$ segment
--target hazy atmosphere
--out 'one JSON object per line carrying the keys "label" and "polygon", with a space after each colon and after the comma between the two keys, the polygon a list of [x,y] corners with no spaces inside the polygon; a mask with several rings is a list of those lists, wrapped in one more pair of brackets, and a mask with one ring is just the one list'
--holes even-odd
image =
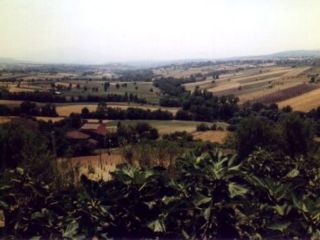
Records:
{"label": "hazy atmosphere", "polygon": [[235,1],[193,0],[174,1],[164,0],[159,1],[141,0],[132,1],[128,0],[111,0],[107,1],[97,0],[90,1],[78,0],[65,1],[61,0],[0,0],[0,57],[52,63],[103,63],[119,61],[188,59],[197,58],[216,58],[264,54],[287,50],[306,49],[319,49],[320,35],[317,25],[320,21],[319,9],[320,4],[319,0],[272,0],[266,1],[244,0]]}
{"label": "hazy atmosphere", "polygon": [[0,239],[186,239],[303,239],[320,240],[320,31],[320,0],[0,0]]}

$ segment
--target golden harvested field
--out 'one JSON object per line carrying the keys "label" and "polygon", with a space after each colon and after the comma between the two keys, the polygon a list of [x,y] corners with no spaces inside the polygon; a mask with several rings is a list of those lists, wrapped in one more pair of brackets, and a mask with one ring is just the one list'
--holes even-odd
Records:
{"label": "golden harvested field", "polygon": [[102,153],[100,157],[100,155],[96,155],[76,157],[65,159],[58,159],[60,166],[64,167],[64,163],[65,164],[71,163],[71,165],[74,169],[78,169],[79,173],[78,177],[80,178],[81,175],[84,175],[91,179],[96,180],[105,180],[103,181],[111,180],[111,173],[115,170],[117,165],[123,163],[121,154],[112,152],[110,154],[106,153]]}
{"label": "golden harvested field", "polygon": [[[37,120],[42,120],[46,122],[50,121],[55,122],[59,121],[63,119],[63,117],[36,117]],[[11,121],[13,119],[17,119],[20,117],[10,116],[0,116],[0,124],[6,123]]]}
{"label": "golden harvested field", "polygon": [[51,121],[53,122],[57,122],[62,120],[63,119],[65,118],[61,117],[45,117],[39,116],[41,117],[36,117],[37,120],[41,120],[47,122]]}
{"label": "golden harvested field", "polygon": [[[57,112],[59,116],[68,116],[72,113],[81,113],[81,110],[85,107],[86,107],[91,111],[95,111],[97,107],[97,103],[81,103],[77,104],[63,105],[58,105],[56,108]],[[169,111],[173,113],[174,115],[178,110],[178,108],[169,108],[150,105],[133,104],[121,103],[107,103],[107,107],[112,107],[117,108],[126,109],[130,107],[136,108],[155,110],[160,109]]]}
{"label": "golden harvested field", "polygon": [[226,80],[220,80],[218,86],[207,90],[214,92],[223,91],[227,89],[230,89],[235,87],[235,85],[240,86],[244,86],[247,84],[253,84],[255,83],[264,81],[265,82],[276,80],[278,80],[283,74],[287,73],[292,69],[290,68],[276,68],[272,70],[267,72],[254,74],[254,75],[245,76],[230,78]]}
{"label": "golden harvested field", "polygon": [[59,116],[63,117],[67,117],[72,113],[81,113],[81,112],[84,107],[88,108],[90,112],[95,111],[97,108],[97,104],[95,103],[89,104],[78,104],[64,105],[56,106],[56,110]]}
{"label": "golden harvested field", "polygon": [[195,132],[191,134],[193,135],[194,139],[196,139],[204,141],[208,141],[214,143],[218,143],[223,144],[225,141],[229,133],[228,131],[221,131],[217,130],[215,131],[209,130],[211,131],[199,132]]}
{"label": "golden harvested field", "polygon": [[195,87],[199,86],[200,90],[201,89],[211,88],[215,86],[215,80],[211,77],[212,78],[207,78],[206,80],[194,82],[188,83],[183,84],[183,85],[187,91],[192,91],[196,88]]}
{"label": "golden harvested field", "polygon": [[249,76],[239,77],[235,78],[234,80],[237,82],[245,83],[254,81],[258,80],[262,80],[275,77],[280,76],[284,74],[290,72],[288,71],[292,71],[292,68],[273,68],[270,72],[260,73]]}
{"label": "golden harvested field", "polygon": [[15,106],[21,105],[20,104],[24,101],[17,100],[0,100],[0,105]]}
{"label": "golden harvested field", "polygon": [[[206,80],[188,83],[183,84],[184,87],[189,91],[193,91],[197,86],[201,89],[207,89],[212,88],[220,84],[227,83],[232,79],[251,76],[255,74],[257,74],[261,72],[268,72],[271,70],[267,68],[265,69],[261,68],[263,69],[257,68],[259,69],[250,69],[235,73],[230,73],[221,75],[219,79],[215,79],[215,81],[212,77],[207,78]],[[212,83],[213,79],[215,82],[216,83]]]}
{"label": "golden harvested field", "polygon": [[12,117],[4,116],[0,116],[0,124],[3,124],[11,121]]}
{"label": "golden harvested field", "polygon": [[236,82],[232,82],[228,83],[219,85],[216,87],[208,89],[208,91],[213,92],[217,92],[229,90],[233,89],[237,89],[240,85],[240,83]]}
{"label": "golden harvested field", "polygon": [[[116,128],[118,122],[120,122],[125,125],[133,125],[138,123],[139,122],[144,122],[149,124],[153,127],[158,129],[160,135],[172,133],[178,131],[185,131],[190,133],[196,131],[196,127],[202,122],[190,121],[184,121],[174,120],[170,121],[166,120],[118,120],[120,121],[115,120],[108,123],[107,122],[107,127],[111,128]],[[208,125],[211,123],[207,123]]]}
{"label": "golden harvested field", "polygon": [[239,94],[240,103],[243,103],[247,101],[253,101],[256,99],[258,99],[266,95],[280,91],[288,88],[293,87],[300,84],[300,82],[286,82],[288,83],[278,84],[274,84],[272,88],[266,88],[256,91],[249,93],[247,93]]}
{"label": "golden harvested field", "polygon": [[290,98],[286,100],[279,102],[278,104],[280,108],[290,105],[294,110],[298,111],[301,111],[306,112],[311,110],[320,106],[320,89],[317,89],[312,91],[293,98]]}
{"label": "golden harvested field", "polygon": [[261,68],[249,69],[239,72],[231,74],[224,74],[220,76],[220,78],[215,80],[215,83],[212,83],[212,78],[201,81],[190,83],[184,84],[185,88],[192,91],[197,85],[201,89],[207,89],[214,92],[219,91],[217,88],[224,84],[224,88],[229,88],[228,85],[231,84],[235,84],[253,82],[258,80],[262,80],[274,77],[280,76],[290,71],[293,71],[292,68],[284,67],[270,67],[266,68]]}
{"label": "golden harvested field", "polygon": [[302,74],[310,70],[312,68],[310,67],[302,67],[298,68],[293,68],[293,70],[283,75],[285,77],[297,77]]}
{"label": "golden harvested field", "polygon": [[18,87],[15,85],[10,85],[8,88],[9,92],[34,92],[37,90],[32,88],[27,88],[23,86],[19,87]]}
{"label": "golden harvested field", "polygon": [[240,103],[243,103],[247,101],[253,101],[269,94],[275,93],[300,84],[308,82],[307,72],[312,68],[308,67],[298,67],[294,68],[290,67],[258,67],[260,68],[248,69],[236,73],[220,75],[220,78],[215,80],[207,78],[207,80],[184,84],[185,88],[192,91],[197,86],[201,89],[206,89],[218,96],[233,94],[240,98]]}

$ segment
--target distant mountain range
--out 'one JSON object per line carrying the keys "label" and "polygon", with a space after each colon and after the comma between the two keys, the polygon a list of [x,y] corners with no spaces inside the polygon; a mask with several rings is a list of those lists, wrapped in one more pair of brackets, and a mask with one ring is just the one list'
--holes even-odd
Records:
{"label": "distant mountain range", "polygon": [[[311,57],[320,58],[320,50],[294,50],[290,51],[277,52],[272,54],[253,56],[234,57],[228,58],[221,58],[218,60],[233,60],[254,59],[267,59],[290,58],[297,58],[301,57],[303,58],[307,58]],[[197,59],[199,60],[193,59],[184,59],[186,60],[158,61],[138,61],[134,62],[134,61],[122,63],[118,63],[100,64],[98,65],[110,66],[110,68],[121,68],[123,64],[127,68],[137,67],[141,66],[148,67],[152,67],[160,65],[179,63],[196,62],[216,60],[218,59]],[[42,64],[40,63],[31,62],[27,61],[23,61],[11,58],[0,58],[0,64]],[[77,65],[82,65],[80,64],[74,64]]]}
{"label": "distant mountain range", "polygon": [[279,52],[272,54],[268,55],[270,56],[279,57],[320,57],[320,50],[295,50],[293,51],[287,51]]}
{"label": "distant mountain range", "polygon": [[1,58],[0,56],[0,64],[15,64],[20,63],[20,61],[10,58]]}

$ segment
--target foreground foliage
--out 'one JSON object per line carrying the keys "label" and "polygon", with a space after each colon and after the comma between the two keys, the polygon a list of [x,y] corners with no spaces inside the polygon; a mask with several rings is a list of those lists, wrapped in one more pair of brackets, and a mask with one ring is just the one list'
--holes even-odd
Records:
{"label": "foreground foliage", "polygon": [[177,160],[175,168],[167,169],[162,168],[142,169],[126,165],[119,166],[113,174],[113,180],[109,182],[95,182],[82,177],[80,185],[61,190],[50,184],[33,179],[21,168],[4,172],[0,188],[0,204],[5,216],[5,226],[0,233],[4,236],[10,235],[20,238],[28,238],[38,236],[45,238],[97,237],[102,238],[118,237],[145,238],[163,237],[168,238],[284,238],[301,237],[316,238],[320,236],[320,175],[319,168],[314,160],[283,158],[283,169],[269,163],[276,162],[272,154],[259,149],[242,162],[238,162],[236,157],[227,156],[215,151],[200,154],[196,152]]}

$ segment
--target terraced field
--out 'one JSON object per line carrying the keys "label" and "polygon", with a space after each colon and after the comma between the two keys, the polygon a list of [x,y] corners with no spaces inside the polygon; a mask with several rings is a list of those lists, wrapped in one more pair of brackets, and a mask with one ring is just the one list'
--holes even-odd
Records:
{"label": "terraced field", "polygon": [[224,94],[225,90],[231,91],[235,90],[240,87],[243,89],[247,88],[248,86],[257,85],[268,85],[269,83],[270,82],[279,80],[282,75],[290,71],[290,68],[271,68],[273,69],[269,69],[269,71],[260,73],[251,73],[247,76],[237,76],[233,78],[223,79],[218,82],[217,81],[218,86],[213,88],[208,89],[208,91],[213,92],[219,94],[219,93]]}
{"label": "terraced field", "polygon": [[[96,110],[98,104],[96,103],[76,103],[74,104],[69,104],[57,105],[56,110],[59,116],[64,116],[64,117],[68,116],[72,113],[81,113],[82,109],[86,106],[91,112]],[[144,105],[139,104],[117,103],[107,103],[107,107],[112,107],[117,108],[126,109],[130,107],[137,108],[145,109],[146,110],[159,110],[157,109],[165,110],[169,111],[174,114],[178,111],[178,108],[161,107],[154,105],[148,105],[144,104]]]}
{"label": "terraced field", "polygon": [[316,89],[320,87],[319,85],[311,84],[300,84],[283,90],[268,94],[269,95],[262,96],[255,99],[255,102],[260,102],[268,104],[270,103],[274,103],[286,100],[286,99],[293,98],[297,96],[301,95]]}
{"label": "terraced field", "polygon": [[279,107],[291,106],[294,110],[299,111],[306,112],[311,110],[320,106],[320,88],[317,89],[304,94],[282,101],[278,102]]}
{"label": "terraced field", "polygon": [[[298,67],[294,68],[290,67],[272,67],[265,67],[252,69],[248,69],[232,74],[228,73],[220,76],[220,78],[215,80],[211,79],[206,79],[206,80],[197,82],[184,84],[185,88],[192,91],[197,87],[201,89],[206,89],[218,96],[233,94],[240,97],[240,102],[262,100],[270,98],[270,93],[274,99],[276,95],[281,95],[283,100],[284,94],[280,93],[287,89],[307,83],[309,80],[306,73],[310,71],[311,67]],[[299,93],[301,94],[305,92],[306,88]],[[290,97],[287,93],[286,97]]]}
{"label": "terraced field", "polygon": [[267,69],[257,68],[259,69],[250,69],[243,71],[239,72],[229,73],[221,75],[219,79],[217,79],[209,78],[203,81],[199,81],[190,83],[183,84],[183,85],[188,91],[192,91],[197,87],[199,87],[199,89],[208,89],[216,87],[220,85],[221,84],[226,83],[226,84],[233,79],[235,79],[249,76],[253,75],[258,74],[261,72],[267,72],[271,70]]}

